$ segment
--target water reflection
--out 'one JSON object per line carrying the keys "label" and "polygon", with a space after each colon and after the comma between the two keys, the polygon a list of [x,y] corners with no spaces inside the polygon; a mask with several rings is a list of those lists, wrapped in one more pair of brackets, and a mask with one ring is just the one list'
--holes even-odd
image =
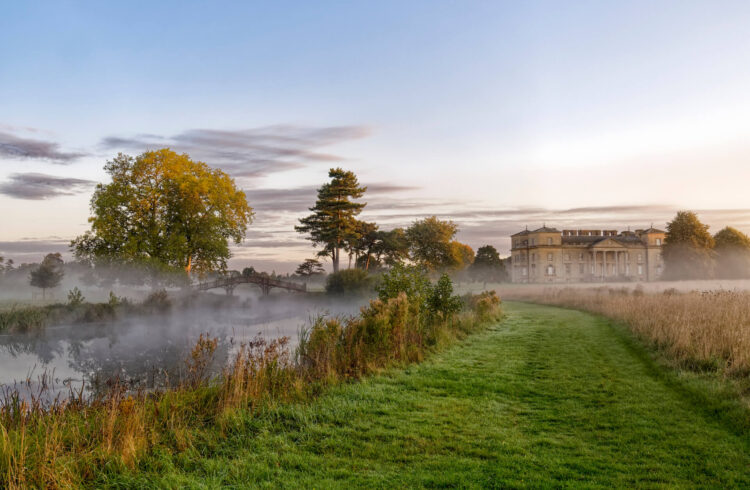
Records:
{"label": "water reflection", "polygon": [[44,379],[55,386],[50,392],[53,396],[84,385],[87,390],[96,390],[104,381],[116,377],[131,386],[148,389],[176,382],[183,376],[187,356],[201,333],[218,338],[219,342],[212,368],[212,372],[219,372],[240,344],[260,334],[267,338],[290,336],[292,346],[296,345],[299,330],[312,316],[326,312],[330,314],[350,314],[357,310],[358,304],[339,304],[308,299],[281,300],[257,302],[250,305],[246,303],[217,307],[194,307],[164,315],[132,317],[109,323],[83,324],[54,326],[22,333],[0,334],[0,387],[25,384],[25,389],[37,390]]}

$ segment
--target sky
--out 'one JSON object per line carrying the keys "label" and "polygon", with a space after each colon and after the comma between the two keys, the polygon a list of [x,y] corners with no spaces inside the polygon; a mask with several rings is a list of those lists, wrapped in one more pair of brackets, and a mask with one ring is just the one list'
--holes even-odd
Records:
{"label": "sky", "polygon": [[490,243],[507,255],[510,235],[526,227],[591,228],[663,227],[679,209],[695,210],[714,233],[727,224],[750,233],[750,90],[750,2],[633,1],[525,2],[435,1],[206,2],[5,2],[0,20],[0,254],[17,262],[39,261],[46,252],[67,250],[68,241],[86,230],[92,186],[107,179],[103,164],[120,152],[132,154],[167,146],[227,171],[245,191],[257,215],[229,266],[288,272],[316,250],[292,228],[314,202],[316,188],[326,181],[328,167],[339,166],[354,171],[368,189],[363,219],[376,221],[386,230],[433,214],[459,224],[459,239],[475,248]]}

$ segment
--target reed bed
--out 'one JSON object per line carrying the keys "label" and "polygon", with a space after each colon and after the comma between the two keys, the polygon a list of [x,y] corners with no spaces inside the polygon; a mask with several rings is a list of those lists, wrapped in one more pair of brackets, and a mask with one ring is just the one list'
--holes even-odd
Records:
{"label": "reed bed", "polygon": [[505,297],[545,304],[575,308],[604,315],[625,324],[641,339],[664,353],[667,358],[688,369],[717,371],[725,375],[735,377],[748,377],[750,373],[750,291],[701,291],[681,292],[675,289],[668,289],[660,293],[644,293],[643,289],[603,288],[562,288],[530,289],[504,292]]}
{"label": "reed bed", "polygon": [[248,415],[271,404],[309,400],[327,386],[364,376],[382,369],[420,361],[429,351],[442,347],[495,320],[500,315],[500,299],[493,293],[464,297],[464,310],[449,315],[428,309],[421,298],[411,299],[402,293],[392,298],[372,301],[356,316],[345,318],[318,317],[303,334],[296,352],[291,352],[287,337],[270,341],[260,338],[240,346],[234,358],[220,375],[212,378],[207,374],[217,347],[217,340],[202,335],[186,361],[186,375],[175,387],[154,392],[132,392],[117,380],[111,380],[108,389],[93,397],[87,397],[82,391],[46,402],[42,389],[29,397],[20,396],[18,389],[5,390],[0,406],[0,488],[69,488],[100,483],[103,475],[136,470],[151,454],[168,455],[193,451],[204,441],[236,429],[236,417]]}

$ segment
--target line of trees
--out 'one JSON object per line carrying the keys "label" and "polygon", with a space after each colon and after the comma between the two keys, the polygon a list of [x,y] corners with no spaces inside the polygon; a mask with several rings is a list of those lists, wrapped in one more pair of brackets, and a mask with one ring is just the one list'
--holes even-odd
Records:
{"label": "line of trees", "polygon": [[[247,202],[246,196],[224,172],[166,148],[134,156],[119,154],[104,166],[112,182],[97,185],[90,202],[90,230],[69,243],[77,264],[86,270],[81,278],[88,284],[110,285],[116,281],[135,284],[176,285],[185,283],[192,271],[200,276],[226,272],[227,261],[231,256],[230,243],[240,244],[253,217],[253,211]],[[294,229],[305,236],[318,248],[317,257],[305,260],[295,271],[296,276],[309,277],[325,274],[319,258],[331,258],[334,273],[339,273],[344,259],[348,258],[347,269],[355,268],[367,272],[407,262],[421,266],[430,271],[464,271],[468,277],[484,282],[505,279],[504,265],[493,246],[486,245],[475,255],[471,247],[455,239],[458,229],[454,222],[433,216],[417,220],[405,228],[381,229],[377,223],[362,220],[358,217],[368,203],[360,201],[367,191],[353,172],[333,167],[328,174],[330,180],[320,187],[310,215],[302,218]],[[61,258],[49,254],[31,274],[32,284],[46,290],[60,282],[54,262]],[[0,257],[0,272],[13,269],[12,261],[5,262]]]}
{"label": "line of trees", "polygon": [[702,223],[693,211],[679,211],[673,220],[667,224],[665,242],[662,251],[665,267],[664,278],[673,280],[686,279],[701,279],[712,278],[729,279],[750,278],[750,238],[735,228],[727,226],[712,236],[708,230],[709,226]]}
{"label": "line of trees", "polygon": [[[360,185],[355,173],[334,167],[329,172],[330,181],[319,188],[315,204],[310,208],[311,214],[301,219],[295,230],[308,238],[319,250],[316,256],[331,258],[334,275],[341,270],[342,253],[349,256],[348,268],[354,267],[366,271],[392,266],[409,261],[431,271],[458,271],[468,269],[471,278],[487,282],[506,280],[505,267],[495,248],[490,245],[480,248],[477,256],[469,246],[454,239],[459,229],[451,220],[441,220],[434,216],[414,221],[409,227],[381,230],[378,224],[357,219],[368,203],[359,201],[368,189]],[[310,276],[322,273],[322,267],[317,259],[307,259],[297,269],[296,273],[303,276]]]}

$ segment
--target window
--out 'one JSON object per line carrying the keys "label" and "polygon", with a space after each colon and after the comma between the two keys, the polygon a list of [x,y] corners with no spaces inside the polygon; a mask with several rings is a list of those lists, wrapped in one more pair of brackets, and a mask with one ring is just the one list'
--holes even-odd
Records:
{"label": "window", "polygon": [[569,254],[565,254],[565,259],[566,261],[570,261],[571,259],[571,255]]}
{"label": "window", "polygon": [[584,265],[585,264],[581,263],[579,265],[579,274],[582,275],[584,274]]}
{"label": "window", "polygon": [[553,243],[553,242],[552,238],[547,238],[547,245],[552,245]]}
{"label": "window", "polygon": [[547,260],[551,262],[553,259],[553,255],[552,253],[548,253],[547,256]]}
{"label": "window", "polygon": [[661,246],[662,242],[661,238],[656,238],[656,240],[655,241],[657,246]]}
{"label": "window", "polygon": [[625,266],[625,275],[628,276],[630,275],[630,266],[631,265],[627,264]]}
{"label": "window", "polygon": [[641,254],[643,253],[638,253],[637,260],[638,258],[638,262],[642,262],[643,255]]}
{"label": "window", "polygon": [[531,238],[531,244],[532,246],[535,245],[535,239],[533,238]]}
{"label": "window", "polygon": [[567,275],[571,275],[571,264],[567,263],[569,264],[565,264],[565,274]]}
{"label": "window", "polygon": [[592,263],[590,267],[590,273],[593,274],[595,273],[595,265]]}
{"label": "window", "polygon": [[643,273],[643,267],[640,263],[638,266],[638,275],[642,275]]}
{"label": "window", "polygon": [[527,269],[528,268],[524,267],[522,269],[522,276],[526,276],[527,274]]}
{"label": "window", "polygon": [[584,255],[583,253],[579,253],[579,261],[583,261],[584,259]]}
{"label": "window", "polygon": [[536,253],[532,253],[531,256],[531,261],[534,262],[536,257]]}
{"label": "window", "polygon": [[552,265],[548,265],[546,271],[547,275],[554,275],[554,268]]}

